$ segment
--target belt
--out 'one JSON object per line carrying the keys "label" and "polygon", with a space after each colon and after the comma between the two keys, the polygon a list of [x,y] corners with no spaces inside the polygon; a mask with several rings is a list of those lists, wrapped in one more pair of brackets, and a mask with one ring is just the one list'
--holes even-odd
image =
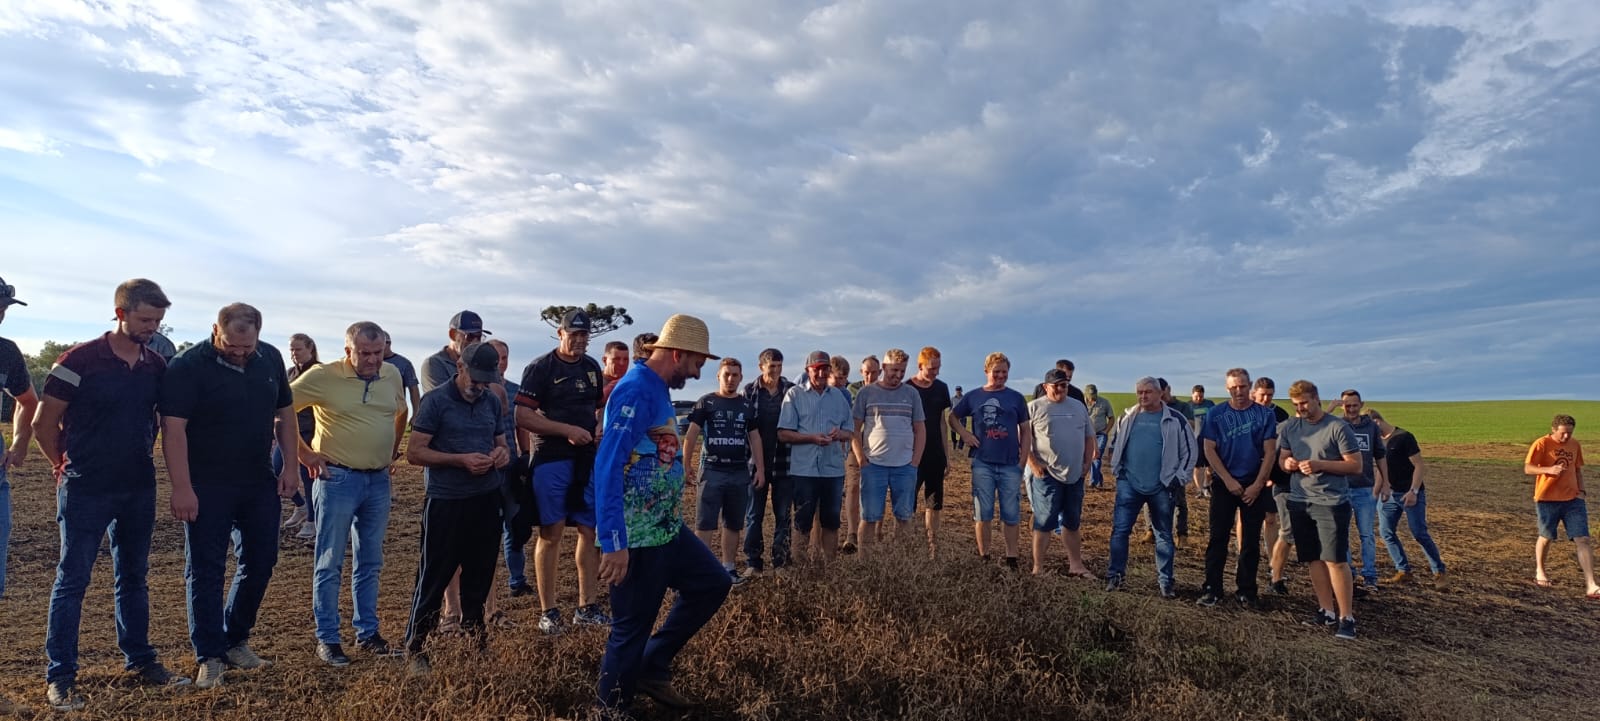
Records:
{"label": "belt", "polygon": [[387,470],[387,467],[374,468],[370,469],[353,468],[345,465],[331,462],[327,462],[326,465],[357,473],[366,473],[368,474],[381,472]]}

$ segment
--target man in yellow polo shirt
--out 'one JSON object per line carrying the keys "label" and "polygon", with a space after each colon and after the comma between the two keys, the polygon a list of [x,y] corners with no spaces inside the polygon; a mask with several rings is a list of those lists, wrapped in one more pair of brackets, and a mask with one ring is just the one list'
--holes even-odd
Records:
{"label": "man in yellow polo shirt", "polygon": [[394,655],[380,633],[377,615],[378,584],[391,501],[389,467],[397,458],[407,419],[404,385],[398,368],[382,360],[385,352],[384,332],[377,324],[363,321],[350,326],[345,333],[345,356],[343,360],[312,367],[292,381],[295,411],[312,408],[316,428],[309,447],[301,441],[300,461],[321,480],[312,487],[317,513],[312,600],[320,660],[339,668],[351,662],[341,648],[339,598],[346,544],[353,541],[353,622],[358,647],[379,656]]}

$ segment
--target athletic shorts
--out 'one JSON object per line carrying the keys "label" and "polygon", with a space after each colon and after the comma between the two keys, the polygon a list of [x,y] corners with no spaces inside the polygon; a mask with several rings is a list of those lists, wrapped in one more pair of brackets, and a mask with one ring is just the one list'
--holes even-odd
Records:
{"label": "athletic shorts", "polygon": [[733,468],[706,467],[702,474],[697,505],[696,531],[715,531],[718,527],[717,521],[720,514],[724,530],[743,531],[745,515],[749,502],[752,480],[747,467],[741,465]]}
{"label": "athletic shorts", "polygon": [[1336,563],[1347,563],[1349,556],[1349,530],[1352,512],[1351,504],[1347,500],[1331,506],[1289,501],[1289,506],[1298,560],[1302,562],[1322,561]]}
{"label": "athletic shorts", "polygon": [[[569,507],[568,496],[574,473],[574,467],[578,460],[568,459],[543,462],[533,466],[533,487],[539,513],[539,526],[551,526],[560,523],[591,528],[596,527],[595,500],[593,482],[587,482],[582,492],[581,507]],[[592,457],[583,461],[592,464]]]}

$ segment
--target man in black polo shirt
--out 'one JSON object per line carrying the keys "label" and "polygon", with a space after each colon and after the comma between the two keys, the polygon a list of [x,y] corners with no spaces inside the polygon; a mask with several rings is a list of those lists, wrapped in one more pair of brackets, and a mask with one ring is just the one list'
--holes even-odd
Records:
{"label": "man in black polo shirt", "polygon": [[160,324],[170,303],[158,284],[141,278],[122,283],[115,292],[116,328],[97,339],[73,347],[59,357],[44,386],[42,403],[34,422],[35,435],[57,481],[61,550],[50,602],[46,638],[48,702],[56,710],[81,710],[86,700],[75,688],[82,602],[101,543],[110,529],[110,547],[115,578],[115,617],[118,645],[125,657],[126,665],[142,682],[155,685],[186,684],[190,680],[170,673],[160,662],[149,640],[148,558],[154,528],[156,493],[152,451],[156,430],[156,407],[165,360],[146,345]]}
{"label": "man in black polo shirt", "polygon": [[[291,498],[299,485],[298,428],[288,379],[279,350],[259,341],[262,319],[259,310],[240,302],[221,308],[211,336],[175,357],[162,381],[160,400],[164,454],[172,487],[170,506],[175,519],[185,522],[187,590],[191,640],[199,666],[194,685],[207,689],[221,684],[224,666],[249,670],[267,665],[247,644],[277,559],[279,497]],[[229,546],[237,531],[236,570],[225,608],[222,595]],[[271,464],[275,419],[279,446],[285,458],[275,479]]]}
{"label": "man in black polo shirt", "polygon": [[575,551],[580,601],[572,622],[579,625],[609,625],[610,619],[597,604],[599,555],[595,534],[595,497],[591,478],[597,445],[594,437],[602,404],[603,378],[599,363],[586,354],[590,331],[590,318],[580,310],[571,310],[563,318],[558,331],[559,347],[531,362],[525,369],[515,401],[517,426],[540,436],[532,461],[533,486],[539,514],[539,533],[535,553],[535,580],[542,611],[538,627],[547,634],[561,633],[565,628],[557,603],[556,564],[563,532],[568,524],[578,528],[579,540]]}
{"label": "man in black polo shirt", "polygon": [[[0,337],[0,389],[12,396],[16,402],[12,423],[13,437],[11,446],[5,446],[0,437],[0,597],[4,597],[6,587],[7,557],[11,525],[11,513],[10,486],[7,478],[9,466],[20,466],[27,457],[33,436],[32,422],[38,403],[23,355],[13,341]],[[27,305],[15,297],[15,288],[0,279],[0,323],[4,320],[7,308],[12,304]]]}
{"label": "man in black polo shirt", "polygon": [[463,310],[452,317],[448,332],[449,343],[438,352],[425,359],[421,386],[424,393],[444,384],[456,374],[457,361],[460,357],[462,351],[468,344],[482,341],[485,336],[493,334],[484,329],[481,317],[473,311]]}
{"label": "man in black polo shirt", "polygon": [[414,675],[427,673],[431,667],[422,649],[427,636],[438,624],[442,599],[456,572],[460,570],[461,627],[481,634],[501,538],[502,514],[501,471],[511,459],[502,421],[502,400],[490,387],[499,380],[500,353],[486,342],[465,345],[457,361],[457,374],[425,395],[418,416],[414,419],[406,456],[410,463],[429,469],[422,523],[421,555],[406,642],[410,670]]}

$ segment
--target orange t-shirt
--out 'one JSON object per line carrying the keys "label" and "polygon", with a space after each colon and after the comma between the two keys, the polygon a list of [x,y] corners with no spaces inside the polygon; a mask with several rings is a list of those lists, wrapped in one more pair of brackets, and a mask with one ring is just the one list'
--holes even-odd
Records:
{"label": "orange t-shirt", "polygon": [[1533,500],[1556,502],[1572,500],[1578,496],[1577,473],[1584,464],[1580,443],[1575,439],[1570,439],[1565,443],[1558,443],[1548,435],[1537,439],[1531,446],[1525,463],[1537,466],[1549,466],[1564,462],[1566,467],[1565,471],[1559,475],[1539,474],[1536,478]]}

